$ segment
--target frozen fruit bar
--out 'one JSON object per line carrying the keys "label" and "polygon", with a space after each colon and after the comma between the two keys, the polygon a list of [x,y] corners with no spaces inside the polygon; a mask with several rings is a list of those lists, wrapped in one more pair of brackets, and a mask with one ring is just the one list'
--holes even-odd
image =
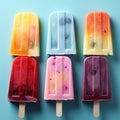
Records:
{"label": "frozen fruit bar", "polygon": [[90,56],[92,57],[87,57],[84,61],[84,66],[83,77],[82,94],[82,100],[85,101],[95,101],[95,100],[99,101],[106,100],[110,100],[111,98],[110,82],[108,70],[108,64],[107,60],[103,57],[99,56]]}
{"label": "frozen fruit bar", "polygon": [[9,88],[8,97],[9,101],[16,102],[35,102],[35,104],[38,100],[38,70],[37,66],[38,67],[37,63],[35,59],[30,57],[16,57],[13,62],[12,64],[12,68],[11,72]]}
{"label": "frozen fruit bar", "polygon": [[53,56],[55,57],[50,57],[47,62],[46,77],[45,87],[44,98],[46,100],[70,100],[74,99],[73,84],[72,70],[71,61],[68,57],[64,56]]}
{"label": "frozen fruit bar", "polygon": [[75,35],[74,24],[74,23],[72,14],[67,12],[54,12],[50,15],[49,20],[48,36],[47,43],[47,54],[54,55],[72,54],[76,54]]}
{"label": "frozen fruit bar", "polygon": [[39,56],[39,48],[40,44],[39,35],[39,21],[38,16],[33,13],[19,13],[15,16],[13,28],[12,39],[10,51],[10,54],[14,56]]}
{"label": "frozen fruit bar", "polygon": [[111,28],[110,23],[110,18],[108,14],[104,12],[92,12],[88,14],[86,18],[85,30],[84,41],[84,49],[83,54],[86,55],[113,55],[112,42]]}

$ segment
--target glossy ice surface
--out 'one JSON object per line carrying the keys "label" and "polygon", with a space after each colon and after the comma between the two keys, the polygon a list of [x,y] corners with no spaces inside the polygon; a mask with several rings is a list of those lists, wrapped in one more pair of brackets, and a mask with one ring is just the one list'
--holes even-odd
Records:
{"label": "glossy ice surface", "polygon": [[75,36],[74,23],[72,14],[67,12],[54,12],[50,15],[49,20],[48,36],[47,43],[47,54],[55,55],[70,54],[76,54]]}
{"label": "glossy ice surface", "polygon": [[38,67],[37,63],[35,59],[30,57],[16,57],[13,62],[12,67],[10,79],[9,90],[8,97],[9,101],[16,102],[37,102],[38,98]]}
{"label": "glossy ice surface", "polygon": [[99,56],[90,56],[92,57],[87,57],[84,61],[84,67],[83,76],[82,93],[82,100],[85,101],[104,100],[110,100],[111,98],[110,82],[109,78],[108,69],[108,64],[107,60],[103,57]]}
{"label": "glossy ice surface", "polygon": [[39,21],[38,16],[33,13],[19,13],[15,16],[13,28],[12,39],[10,51],[10,54],[16,56],[39,56],[39,43],[40,45],[39,40],[40,42],[39,37]]}
{"label": "glossy ice surface", "polygon": [[64,56],[53,56],[55,57],[50,57],[47,62],[46,77],[45,87],[44,98],[46,100],[67,100],[74,99],[73,83],[72,70],[71,60],[68,57]]}
{"label": "glossy ice surface", "polygon": [[84,50],[83,54],[86,55],[113,55],[112,42],[111,29],[110,22],[110,18],[108,14],[104,12],[92,12],[88,14],[86,18],[85,32],[84,39]]}

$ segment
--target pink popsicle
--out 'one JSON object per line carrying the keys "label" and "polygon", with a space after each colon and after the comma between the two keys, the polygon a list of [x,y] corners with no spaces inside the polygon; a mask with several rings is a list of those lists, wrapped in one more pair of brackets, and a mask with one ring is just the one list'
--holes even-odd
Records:
{"label": "pink popsicle", "polygon": [[72,69],[71,61],[68,57],[64,56],[53,56],[55,57],[50,57],[47,62],[46,79],[45,86],[44,99],[47,100],[54,100],[58,101],[56,103],[56,115],[59,117],[63,116],[62,115],[62,100],[73,100],[74,98],[73,84]]}
{"label": "pink popsicle", "polygon": [[53,56],[55,57],[50,57],[47,62],[46,78],[45,89],[44,99],[47,100],[65,100],[74,99],[73,85],[72,70],[71,61],[68,57],[64,56]]}

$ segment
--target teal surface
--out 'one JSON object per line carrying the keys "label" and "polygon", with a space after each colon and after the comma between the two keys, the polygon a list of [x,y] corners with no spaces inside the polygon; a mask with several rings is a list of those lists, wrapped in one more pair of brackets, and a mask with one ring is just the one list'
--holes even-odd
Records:
{"label": "teal surface", "polygon": [[[13,57],[9,53],[13,22],[14,16],[19,12],[35,12],[39,16],[41,23],[41,55],[39,61],[39,92],[40,100],[38,104],[26,104],[26,114],[24,120],[93,120],[97,119],[93,117],[93,106],[92,102],[87,103],[81,102],[82,74],[84,56],[82,55],[83,47],[84,29],[85,17],[88,12],[95,11],[104,11],[109,14],[111,18],[111,22],[113,42],[114,55],[109,57],[108,57],[110,77],[111,86],[112,94],[112,100],[108,102],[101,102],[100,117],[96,120],[118,120],[120,117],[120,17],[119,13],[120,9],[120,0],[48,0],[0,0],[0,120],[19,120],[18,115],[18,104],[13,104],[9,102],[7,96],[8,92],[9,80],[11,68]],[[48,57],[46,54],[46,45],[48,25],[48,17],[51,12],[56,11],[68,11],[72,13],[75,19],[75,26],[77,46],[77,55],[72,57],[73,70],[75,96],[75,100],[71,101],[63,101],[63,115],[61,118],[57,118],[55,114],[55,101],[50,101],[48,102],[43,99],[44,91],[45,77],[46,65],[46,61]]]}

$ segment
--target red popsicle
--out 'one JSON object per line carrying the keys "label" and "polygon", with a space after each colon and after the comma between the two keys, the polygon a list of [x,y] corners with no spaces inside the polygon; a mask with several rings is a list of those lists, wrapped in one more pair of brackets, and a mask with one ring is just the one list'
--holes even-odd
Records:
{"label": "red popsicle", "polygon": [[[9,101],[13,102],[17,102],[22,103],[23,109],[24,109],[24,105],[23,103],[28,102],[32,102],[36,103],[38,100],[38,70],[37,63],[35,59],[31,57],[16,57],[13,62],[12,67],[10,79],[10,83],[9,88],[8,97]],[[24,117],[24,115],[20,115],[20,117]],[[21,106],[20,107],[21,109]]]}

